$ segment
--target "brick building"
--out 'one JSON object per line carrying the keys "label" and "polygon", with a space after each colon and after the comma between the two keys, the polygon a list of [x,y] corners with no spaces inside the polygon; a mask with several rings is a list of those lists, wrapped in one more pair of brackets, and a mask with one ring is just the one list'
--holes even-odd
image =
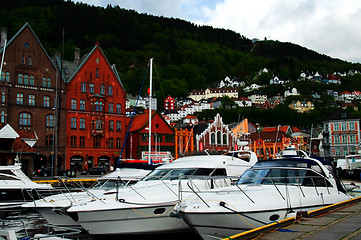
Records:
{"label": "brick building", "polygon": [[[126,114],[125,109],[126,93],[115,67],[110,64],[97,42],[92,50],[80,60],[79,49],[75,53],[75,63],[77,67],[71,76],[67,79],[66,93],[67,97],[66,106],[66,169],[74,168],[79,171],[89,169],[95,166],[102,166],[109,170],[114,165],[114,161],[119,158],[120,152],[125,138],[126,126]],[[65,68],[69,73],[72,64],[68,63]]]}
{"label": "brick building", "polygon": [[[37,141],[33,147],[38,154],[21,163],[26,167],[28,175],[36,169],[49,164],[52,160],[54,150],[55,110],[55,102],[60,84],[56,67],[42,45],[29,24],[25,23],[19,31],[7,42],[7,29],[2,28],[1,33],[1,48],[0,55],[4,54],[0,86],[1,96],[0,115],[0,120],[2,124],[10,123],[13,128],[17,131],[19,130],[32,132]],[[63,156],[64,154],[65,132],[60,132],[58,142],[59,148],[59,164],[63,166],[64,160]],[[61,113],[60,115],[59,128],[65,128],[65,114]],[[57,105],[62,109],[64,102]]]}

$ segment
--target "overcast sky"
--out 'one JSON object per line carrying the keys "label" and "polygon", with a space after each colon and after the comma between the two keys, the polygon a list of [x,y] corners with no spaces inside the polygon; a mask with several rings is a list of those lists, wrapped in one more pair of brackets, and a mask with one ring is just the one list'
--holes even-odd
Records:
{"label": "overcast sky", "polygon": [[256,38],[261,39],[265,38],[285,42],[292,42],[324,54],[350,62],[361,63],[361,1],[357,0],[80,0],[91,5],[106,7],[109,4],[123,8],[132,9],[138,12],[161,16],[177,18],[203,25],[207,25],[219,28],[229,29],[239,33],[250,39]]}

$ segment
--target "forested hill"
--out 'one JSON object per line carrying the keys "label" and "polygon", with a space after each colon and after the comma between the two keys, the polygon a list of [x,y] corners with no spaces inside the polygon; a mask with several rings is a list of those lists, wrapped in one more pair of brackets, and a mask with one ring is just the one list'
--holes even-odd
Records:
{"label": "forested hill", "polygon": [[138,92],[145,71],[145,67],[150,57],[154,57],[156,65],[155,78],[159,79],[155,84],[156,93],[160,100],[170,94],[175,97],[180,96],[186,96],[190,90],[209,87],[227,76],[235,77],[250,83],[253,79],[256,72],[265,67],[281,77],[287,79],[296,80],[302,70],[317,71],[322,74],[331,73],[335,71],[361,70],[360,65],[334,59],[294,44],[267,40],[258,41],[254,43],[247,37],[229,30],[217,29],[207,26],[199,26],[183,20],[170,18],[158,17],[110,6],[105,8],[92,6],[60,0],[12,0],[10,1],[0,1],[0,26],[8,28],[8,37],[12,37],[22,26],[25,22],[29,22],[34,31],[50,55],[54,52],[62,50],[62,34],[64,28],[64,60],[74,60],[74,48],[80,48],[83,54],[87,53],[94,45],[97,40],[110,62],[116,65],[128,93],[134,94]]}

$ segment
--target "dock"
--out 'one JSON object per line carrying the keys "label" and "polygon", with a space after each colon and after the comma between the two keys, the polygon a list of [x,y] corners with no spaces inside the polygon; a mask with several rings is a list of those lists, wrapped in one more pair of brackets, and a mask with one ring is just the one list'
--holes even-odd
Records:
{"label": "dock", "polygon": [[224,239],[233,239],[242,240],[246,239],[269,240],[283,240],[300,239],[315,240],[326,239],[330,240],[339,239],[346,240],[350,239],[355,240],[361,239],[361,197],[356,197],[347,201],[310,212],[302,216],[287,219],[269,224],[262,227],[250,230]]}

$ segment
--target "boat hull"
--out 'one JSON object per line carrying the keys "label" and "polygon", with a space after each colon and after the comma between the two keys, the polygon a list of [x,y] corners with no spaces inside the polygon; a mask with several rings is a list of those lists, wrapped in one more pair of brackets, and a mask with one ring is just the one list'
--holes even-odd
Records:
{"label": "boat hull", "polygon": [[166,205],[162,206],[139,208],[116,209],[100,211],[76,212],[77,216],[72,216],[78,218],[78,223],[87,231],[92,235],[129,235],[138,234],[142,235],[147,234],[159,234],[181,232],[187,232],[191,231],[190,227],[185,223],[183,219],[170,217],[170,213],[173,209],[175,205]]}

